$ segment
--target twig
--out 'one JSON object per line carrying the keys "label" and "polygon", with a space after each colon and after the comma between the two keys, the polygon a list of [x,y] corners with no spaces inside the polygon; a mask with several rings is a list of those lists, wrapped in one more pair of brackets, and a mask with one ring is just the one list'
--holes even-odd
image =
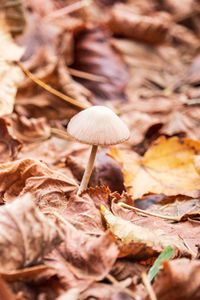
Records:
{"label": "twig", "polygon": [[112,275],[108,274],[106,277],[108,280],[116,286],[120,288],[122,290],[127,294],[132,297],[134,298],[132,299],[138,300],[138,298],[131,290],[127,288],[122,286]]}
{"label": "twig", "polygon": [[53,12],[47,15],[45,18],[47,20],[55,18],[65,16],[63,15],[69,14],[80,9],[85,7],[89,5],[88,1],[82,1],[84,0],[80,1],[79,1],[72,4],[64,7]]}
{"label": "twig", "polygon": [[80,109],[85,109],[89,107],[85,105],[70,97],[58,91],[42,81],[35,76],[27,69],[20,63],[22,62],[16,62],[17,64],[28,77],[33,81],[44,89],[60,98],[65,101],[71,104]]}
{"label": "twig", "polygon": [[148,293],[151,300],[157,300],[157,298],[153,289],[150,282],[149,281],[146,273],[142,273],[142,279],[145,287]]}
{"label": "twig", "polygon": [[129,205],[122,202],[120,202],[117,204],[119,207],[123,207],[126,208],[131,209],[140,213],[152,216],[157,217],[164,219],[175,221],[178,221],[176,222],[180,221],[180,218],[168,216],[158,214],[143,210]]}
{"label": "twig", "polygon": [[92,74],[87,72],[85,72],[78,70],[70,68],[67,68],[67,69],[72,76],[73,74],[73,76],[89,80],[97,82],[104,82],[106,81],[105,77],[97,75]]}
{"label": "twig", "polygon": [[69,227],[71,224],[66,221],[62,216],[63,215],[61,215],[55,211],[50,211],[52,212],[44,212],[44,214],[51,215],[55,217],[65,225]]}
{"label": "twig", "polygon": [[68,139],[69,140],[73,138],[70,136],[69,135],[66,131],[56,128],[51,128],[51,133],[61,138]]}

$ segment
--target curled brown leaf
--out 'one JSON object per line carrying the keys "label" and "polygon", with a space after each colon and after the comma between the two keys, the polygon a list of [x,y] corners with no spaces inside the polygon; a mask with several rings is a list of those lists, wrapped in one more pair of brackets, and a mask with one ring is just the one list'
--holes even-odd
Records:
{"label": "curled brown leaf", "polygon": [[0,270],[4,272],[26,267],[37,263],[42,260],[42,258],[62,241],[63,235],[53,222],[47,219],[35,206],[29,195],[28,195],[23,198],[19,198],[12,203],[4,206],[0,208],[0,219],[1,223],[0,234],[0,247],[1,251],[0,262]]}

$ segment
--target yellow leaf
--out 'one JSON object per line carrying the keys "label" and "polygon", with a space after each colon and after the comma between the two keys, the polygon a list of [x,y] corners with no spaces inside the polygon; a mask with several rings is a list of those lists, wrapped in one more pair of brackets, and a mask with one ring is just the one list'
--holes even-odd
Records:
{"label": "yellow leaf", "polygon": [[200,177],[197,172],[194,165],[194,157],[200,150],[200,143],[190,139],[179,139],[175,137],[168,139],[161,137],[148,149],[143,158],[136,156],[134,152],[124,152],[112,147],[109,155],[121,164],[124,175],[125,186],[126,186],[129,193],[133,195],[134,198],[138,198],[147,193],[163,193],[167,195],[175,195],[180,194],[194,197],[198,197],[200,194]]}

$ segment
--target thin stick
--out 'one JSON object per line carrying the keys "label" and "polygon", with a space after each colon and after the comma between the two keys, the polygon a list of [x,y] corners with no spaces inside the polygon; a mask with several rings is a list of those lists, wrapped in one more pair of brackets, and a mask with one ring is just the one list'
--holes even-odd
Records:
{"label": "thin stick", "polygon": [[137,300],[138,298],[135,294],[135,293],[131,291],[131,290],[127,288],[122,286],[112,275],[108,274],[106,277],[108,280],[116,286],[118,287],[127,294],[131,296],[132,297]]}
{"label": "thin stick", "polygon": [[146,211],[143,210],[135,207],[133,207],[129,205],[122,202],[119,202],[118,205],[119,207],[123,207],[126,208],[131,209],[140,213],[152,216],[157,217],[164,219],[176,221],[180,221],[180,218],[168,216],[166,216],[154,213]]}
{"label": "thin stick", "polygon": [[77,194],[80,195],[82,191],[86,189],[92,172],[95,159],[96,155],[96,154],[98,147],[97,145],[92,145],[92,147],[90,155],[87,166],[86,167],[81,183]]}
{"label": "thin stick", "polygon": [[24,68],[24,66],[20,63],[22,62],[16,62],[18,65],[27,76],[33,81],[44,89],[60,98],[65,101],[79,108],[84,109],[88,108],[89,107],[85,105],[70,97],[58,91],[47,84],[43,82],[31,73],[28,69]]}
{"label": "thin stick", "polygon": [[89,80],[97,82],[104,82],[106,81],[105,77],[97,75],[92,74],[87,72],[85,72],[78,70],[70,68],[67,68],[67,69],[72,76],[73,74],[73,76]]}
{"label": "thin stick", "polygon": [[151,300],[157,300],[157,298],[153,289],[149,281],[146,273],[142,273],[142,279],[145,287],[148,293]]}
{"label": "thin stick", "polygon": [[72,137],[70,136],[69,135],[66,131],[56,128],[51,127],[53,128],[51,128],[51,133],[59,137],[60,138],[66,139],[68,140],[72,140]]}
{"label": "thin stick", "polygon": [[88,3],[89,2],[81,0],[83,1],[79,1],[72,4],[64,7],[53,12],[46,16],[45,19],[49,20],[50,19],[65,16],[63,15],[69,14],[82,8],[88,5]]}

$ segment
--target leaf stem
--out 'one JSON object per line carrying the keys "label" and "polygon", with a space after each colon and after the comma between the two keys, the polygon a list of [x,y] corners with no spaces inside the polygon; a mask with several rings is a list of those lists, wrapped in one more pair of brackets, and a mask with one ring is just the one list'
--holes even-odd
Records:
{"label": "leaf stem", "polygon": [[131,206],[122,202],[120,202],[117,205],[120,207],[122,207],[126,208],[131,209],[140,213],[152,216],[157,217],[164,219],[175,221],[178,221],[176,222],[180,221],[180,218],[168,216],[162,215],[147,211]]}
{"label": "leaf stem", "polygon": [[34,82],[40,86],[44,89],[52,94],[53,94],[58,97],[67,102],[79,108],[79,110],[88,108],[89,107],[72,98],[51,87],[51,86],[45,83],[35,76],[27,69],[23,66],[21,62],[16,62],[17,64],[26,75]]}

